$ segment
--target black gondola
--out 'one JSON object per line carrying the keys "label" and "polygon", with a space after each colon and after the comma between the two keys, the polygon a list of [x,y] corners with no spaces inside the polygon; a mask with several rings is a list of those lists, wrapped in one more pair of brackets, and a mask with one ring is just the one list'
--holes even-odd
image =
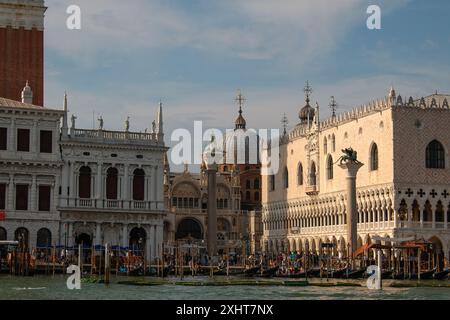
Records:
{"label": "black gondola", "polygon": [[276,274],[279,269],[279,266],[275,266],[277,267],[270,268],[263,271],[262,274],[259,275],[262,277],[272,277]]}
{"label": "black gondola", "polygon": [[404,272],[399,272],[397,273],[393,273],[392,275],[392,279],[399,280],[403,280],[405,279],[405,275]]}
{"label": "black gondola", "polygon": [[348,274],[344,274],[344,278],[345,277],[349,279],[359,279],[364,277],[366,273],[366,269],[358,269],[360,270],[356,270],[348,272]]}
{"label": "black gondola", "polygon": [[243,275],[249,277],[256,275],[260,272],[260,268],[259,266],[257,267],[249,268],[244,270]]}
{"label": "black gondola", "polygon": [[435,272],[433,276],[434,279],[437,280],[443,280],[448,279],[450,271],[450,269],[445,270],[440,272]]}
{"label": "black gondola", "polygon": [[393,271],[391,270],[387,270],[389,271],[383,271],[382,274],[382,279],[392,279]]}
{"label": "black gondola", "polygon": [[347,275],[348,269],[346,268],[342,268],[344,269],[332,270],[330,273],[331,278],[345,278]]}

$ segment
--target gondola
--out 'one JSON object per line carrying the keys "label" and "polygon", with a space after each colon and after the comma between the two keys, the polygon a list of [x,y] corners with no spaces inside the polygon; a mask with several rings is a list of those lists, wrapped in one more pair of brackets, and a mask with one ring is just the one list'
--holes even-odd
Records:
{"label": "gondola", "polygon": [[321,270],[319,269],[310,269],[312,270],[308,270],[308,277],[313,277],[311,278],[317,277],[315,278],[320,277]]}
{"label": "gondola", "polygon": [[434,279],[437,280],[443,280],[448,279],[450,271],[450,269],[445,270],[440,272],[435,272],[433,276]]}
{"label": "gondola", "polygon": [[393,271],[391,270],[387,270],[389,271],[383,271],[382,274],[382,279],[392,279]]}
{"label": "gondola", "polygon": [[364,278],[364,277],[366,273],[366,269],[361,269],[357,270],[354,270],[347,273],[349,274],[344,274],[344,277],[350,279],[357,279]]}
{"label": "gondola", "polygon": [[405,279],[405,275],[404,272],[399,272],[397,273],[393,273],[392,275],[392,279],[399,280],[403,280]]}
{"label": "gondola", "polygon": [[260,275],[259,273],[259,276],[264,277],[272,277],[276,274],[279,269],[279,266],[278,266],[264,270]]}
{"label": "gondola", "polygon": [[[436,270],[437,269],[434,269],[422,272],[421,271],[420,278],[422,280],[428,280],[433,279],[433,275],[435,274]],[[418,278],[418,274],[416,273],[414,273],[409,276],[408,274],[407,277],[409,279],[417,280]]]}
{"label": "gondola", "polygon": [[258,266],[259,267],[255,267],[249,268],[244,270],[243,275],[247,277],[250,277],[258,274],[259,271],[260,273],[260,267]]}
{"label": "gondola", "polygon": [[342,268],[344,269],[332,270],[330,273],[330,277],[333,278],[345,278],[347,274],[348,269],[346,268]]}

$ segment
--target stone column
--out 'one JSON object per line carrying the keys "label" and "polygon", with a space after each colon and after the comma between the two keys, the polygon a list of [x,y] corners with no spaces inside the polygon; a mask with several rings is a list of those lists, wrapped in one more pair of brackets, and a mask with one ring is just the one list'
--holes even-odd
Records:
{"label": "stone column", "polygon": [[156,252],[155,256],[159,258],[163,257],[162,256],[162,252],[163,234],[163,224],[157,224],[156,227]]}
{"label": "stone column", "polygon": [[102,245],[101,240],[101,225],[100,223],[96,223],[96,227],[95,242],[96,245]]}
{"label": "stone column", "polygon": [[126,223],[123,224],[122,235],[122,246],[124,247],[128,247],[129,243],[128,227]]}
{"label": "stone column", "polygon": [[129,168],[128,164],[125,164],[124,167],[124,176],[122,184],[122,199],[124,202],[124,209],[128,209],[129,207],[129,172]]}
{"label": "stone column", "polygon": [[347,217],[347,241],[349,245],[349,253],[351,256],[357,248],[357,213],[358,213],[356,197],[356,178],[358,170],[364,165],[358,162],[351,162],[349,161],[346,163],[339,166],[346,171],[347,189],[346,187],[347,195],[346,211]]}
{"label": "stone column", "polygon": [[9,135],[9,147],[7,148],[9,151],[13,151],[17,150],[16,147],[15,141],[16,133],[15,118],[11,119],[11,123]]}
{"label": "stone column", "polygon": [[15,188],[14,181],[14,176],[13,174],[9,174],[8,195],[7,208],[7,209],[11,211],[13,211],[15,210],[14,205],[14,192]]}
{"label": "stone column", "polygon": [[71,206],[75,203],[73,203],[75,196],[76,198],[76,187],[74,169],[74,165],[71,160],[68,163],[69,168],[68,169],[68,178],[69,194],[69,198],[68,205]]}
{"label": "stone column", "polygon": [[208,186],[208,199],[207,210],[208,214],[207,239],[207,247],[209,256],[212,257],[217,254],[217,207],[216,180],[216,176],[218,169],[216,163],[212,164],[208,164],[207,170]]}
{"label": "stone column", "polygon": [[150,262],[152,262],[155,256],[155,227],[154,225],[150,225],[148,239],[147,243],[149,244],[147,247],[148,258]]}
{"label": "stone column", "polygon": [[67,234],[68,244],[69,247],[73,245],[74,244],[73,233],[73,224],[71,221],[68,225],[68,230]]}
{"label": "stone column", "polygon": [[32,179],[31,192],[30,202],[31,206],[30,207],[31,211],[37,211],[38,207],[37,200],[37,188],[36,175],[32,175]]}
{"label": "stone column", "polygon": [[40,149],[40,141],[38,125],[38,121],[36,120],[34,121],[33,122],[33,129],[31,133],[31,149],[30,149],[32,153],[39,153]]}
{"label": "stone column", "polygon": [[[96,193],[95,197],[97,200],[101,200],[103,195],[102,192],[102,164],[100,161],[97,165],[97,174],[96,189]],[[90,196],[93,197],[93,195]],[[100,204],[99,202],[98,205]]]}

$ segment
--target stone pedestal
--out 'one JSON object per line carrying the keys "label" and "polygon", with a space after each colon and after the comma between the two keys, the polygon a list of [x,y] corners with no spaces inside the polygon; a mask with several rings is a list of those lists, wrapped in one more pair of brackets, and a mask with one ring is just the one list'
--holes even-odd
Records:
{"label": "stone pedestal", "polygon": [[347,177],[346,175],[347,185],[346,187],[347,195],[346,213],[347,217],[347,241],[349,245],[349,251],[350,259],[357,247],[357,216],[358,212],[356,198],[356,179],[357,173],[364,164],[357,162],[352,162],[348,162],[339,166],[346,171]]}
{"label": "stone pedestal", "polygon": [[212,257],[217,254],[217,203],[216,180],[216,176],[218,169],[217,165],[215,163],[207,166],[208,190],[208,199],[207,210],[208,214],[207,239],[207,247],[209,256]]}

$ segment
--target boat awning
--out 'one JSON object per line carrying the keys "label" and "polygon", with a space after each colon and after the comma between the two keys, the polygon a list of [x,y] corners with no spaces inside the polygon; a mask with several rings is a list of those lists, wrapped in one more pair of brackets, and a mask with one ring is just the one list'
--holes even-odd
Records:
{"label": "boat awning", "polygon": [[353,257],[356,257],[371,249],[391,249],[392,247],[387,245],[383,245],[374,243],[372,244],[366,244],[357,249],[353,254]]}

